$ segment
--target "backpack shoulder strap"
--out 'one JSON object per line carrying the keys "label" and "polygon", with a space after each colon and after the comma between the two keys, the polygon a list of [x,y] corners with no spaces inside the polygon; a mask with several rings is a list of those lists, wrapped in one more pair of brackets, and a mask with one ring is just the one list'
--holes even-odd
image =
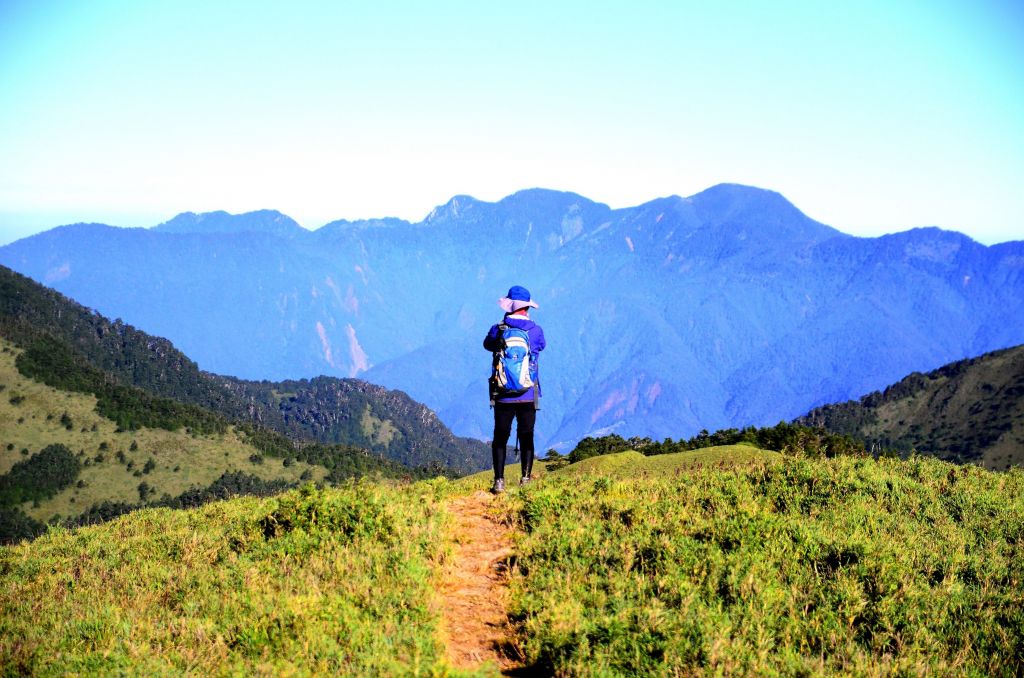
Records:
{"label": "backpack shoulder strap", "polygon": [[499,349],[503,351],[505,347],[505,332],[511,327],[503,321],[497,325],[498,331],[498,335],[497,337],[500,343],[501,349]]}

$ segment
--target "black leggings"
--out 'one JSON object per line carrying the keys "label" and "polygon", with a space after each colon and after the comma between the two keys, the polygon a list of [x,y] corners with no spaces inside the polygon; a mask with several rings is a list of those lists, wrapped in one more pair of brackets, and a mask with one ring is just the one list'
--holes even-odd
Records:
{"label": "black leggings", "polygon": [[534,428],[536,417],[535,403],[530,401],[521,403],[494,403],[494,429],[492,447],[492,457],[495,480],[503,479],[507,449],[513,418],[517,421],[518,438],[521,457],[521,467],[523,478],[531,475],[534,457]]}

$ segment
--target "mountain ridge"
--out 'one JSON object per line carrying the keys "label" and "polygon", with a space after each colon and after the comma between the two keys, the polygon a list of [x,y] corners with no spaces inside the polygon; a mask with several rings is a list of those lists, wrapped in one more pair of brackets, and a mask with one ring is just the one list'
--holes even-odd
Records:
{"label": "mountain ridge", "polygon": [[[254,382],[204,372],[169,340],[143,332],[119,319],[113,321],[0,265],[0,335],[26,348],[49,336],[68,345],[76,355],[71,358],[152,395],[209,410],[233,421],[250,422],[298,441],[312,440],[328,444],[346,444],[365,448],[412,467],[427,466],[459,472],[482,468],[486,452],[482,443],[454,437],[433,412],[404,393],[361,381],[325,377],[309,382]],[[374,439],[372,431],[383,426],[392,432],[387,440]],[[54,350],[43,350],[45,360]],[[316,386],[327,391],[318,396]]]}
{"label": "mountain ridge", "polygon": [[[489,363],[478,341],[500,314],[493,301],[513,284],[524,284],[541,306],[535,316],[549,336],[549,350],[540,358],[546,396],[538,426],[538,443],[561,449],[596,431],[662,436],[789,420],[820,404],[857,398],[915,372],[1024,341],[1024,328],[1001,319],[1024,312],[1024,243],[988,246],[923,229],[879,238],[855,238],[812,220],[775,192],[727,184],[688,198],[659,198],[636,207],[615,209],[566,192],[527,190],[514,199],[489,203],[456,195],[432,222],[390,222],[390,227],[320,229],[290,239],[267,235],[187,235],[65,231],[0,247],[0,261],[110,315],[170,338],[208,371],[251,379],[292,379],[318,376],[357,377],[403,391],[434,409],[457,434],[485,439],[491,431],[483,384]],[[592,360],[599,347],[609,359]]]}
{"label": "mountain ridge", "polygon": [[226,233],[261,232],[286,237],[293,237],[306,232],[296,221],[276,210],[263,209],[234,215],[222,210],[204,213],[184,212],[167,221],[152,227],[153,231],[172,233]]}
{"label": "mountain ridge", "polygon": [[1024,464],[1024,344],[954,362],[925,373],[915,372],[886,387],[855,400],[815,408],[796,420],[800,424],[823,427],[836,433],[851,435],[871,447],[894,450],[906,454],[913,450],[949,461],[978,463],[996,471]]}

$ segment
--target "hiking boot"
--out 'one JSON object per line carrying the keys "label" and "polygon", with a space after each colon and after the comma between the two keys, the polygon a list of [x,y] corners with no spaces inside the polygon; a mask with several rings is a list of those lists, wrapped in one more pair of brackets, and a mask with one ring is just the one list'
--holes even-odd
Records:
{"label": "hiking boot", "polygon": [[521,478],[520,482],[520,486],[526,485],[528,483],[532,480],[530,476],[525,476]]}
{"label": "hiking boot", "polygon": [[505,484],[503,479],[496,479],[491,490],[492,494],[498,494],[504,492],[505,488]]}

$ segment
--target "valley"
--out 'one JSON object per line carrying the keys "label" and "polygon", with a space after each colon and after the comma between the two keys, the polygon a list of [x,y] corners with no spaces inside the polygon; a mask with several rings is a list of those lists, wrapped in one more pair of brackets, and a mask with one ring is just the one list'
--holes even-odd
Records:
{"label": "valley", "polygon": [[184,214],[152,229],[125,229],[96,224],[70,224],[0,248],[0,262],[104,314],[168,339],[206,371],[250,380],[242,390],[266,417],[278,417],[254,385],[257,381],[357,377],[407,394],[430,408],[455,435],[486,439],[490,434],[485,382],[490,358],[479,346],[487,327],[501,318],[494,301],[514,283],[528,287],[540,305],[533,317],[544,327],[550,346],[540,360],[545,410],[538,423],[538,448],[566,451],[586,435],[690,436],[702,429],[768,425],[797,417],[818,406],[861,397],[907,376],[1024,342],[1024,324],[1005,321],[1024,315],[1024,242],[981,245],[959,233],[925,227],[873,238],[855,238],[810,218],[777,192],[725,183],[688,197],[670,196],[619,210],[570,192],[530,189],[492,203],[457,195],[416,224],[396,219],[336,221],[309,232],[279,212]]}

